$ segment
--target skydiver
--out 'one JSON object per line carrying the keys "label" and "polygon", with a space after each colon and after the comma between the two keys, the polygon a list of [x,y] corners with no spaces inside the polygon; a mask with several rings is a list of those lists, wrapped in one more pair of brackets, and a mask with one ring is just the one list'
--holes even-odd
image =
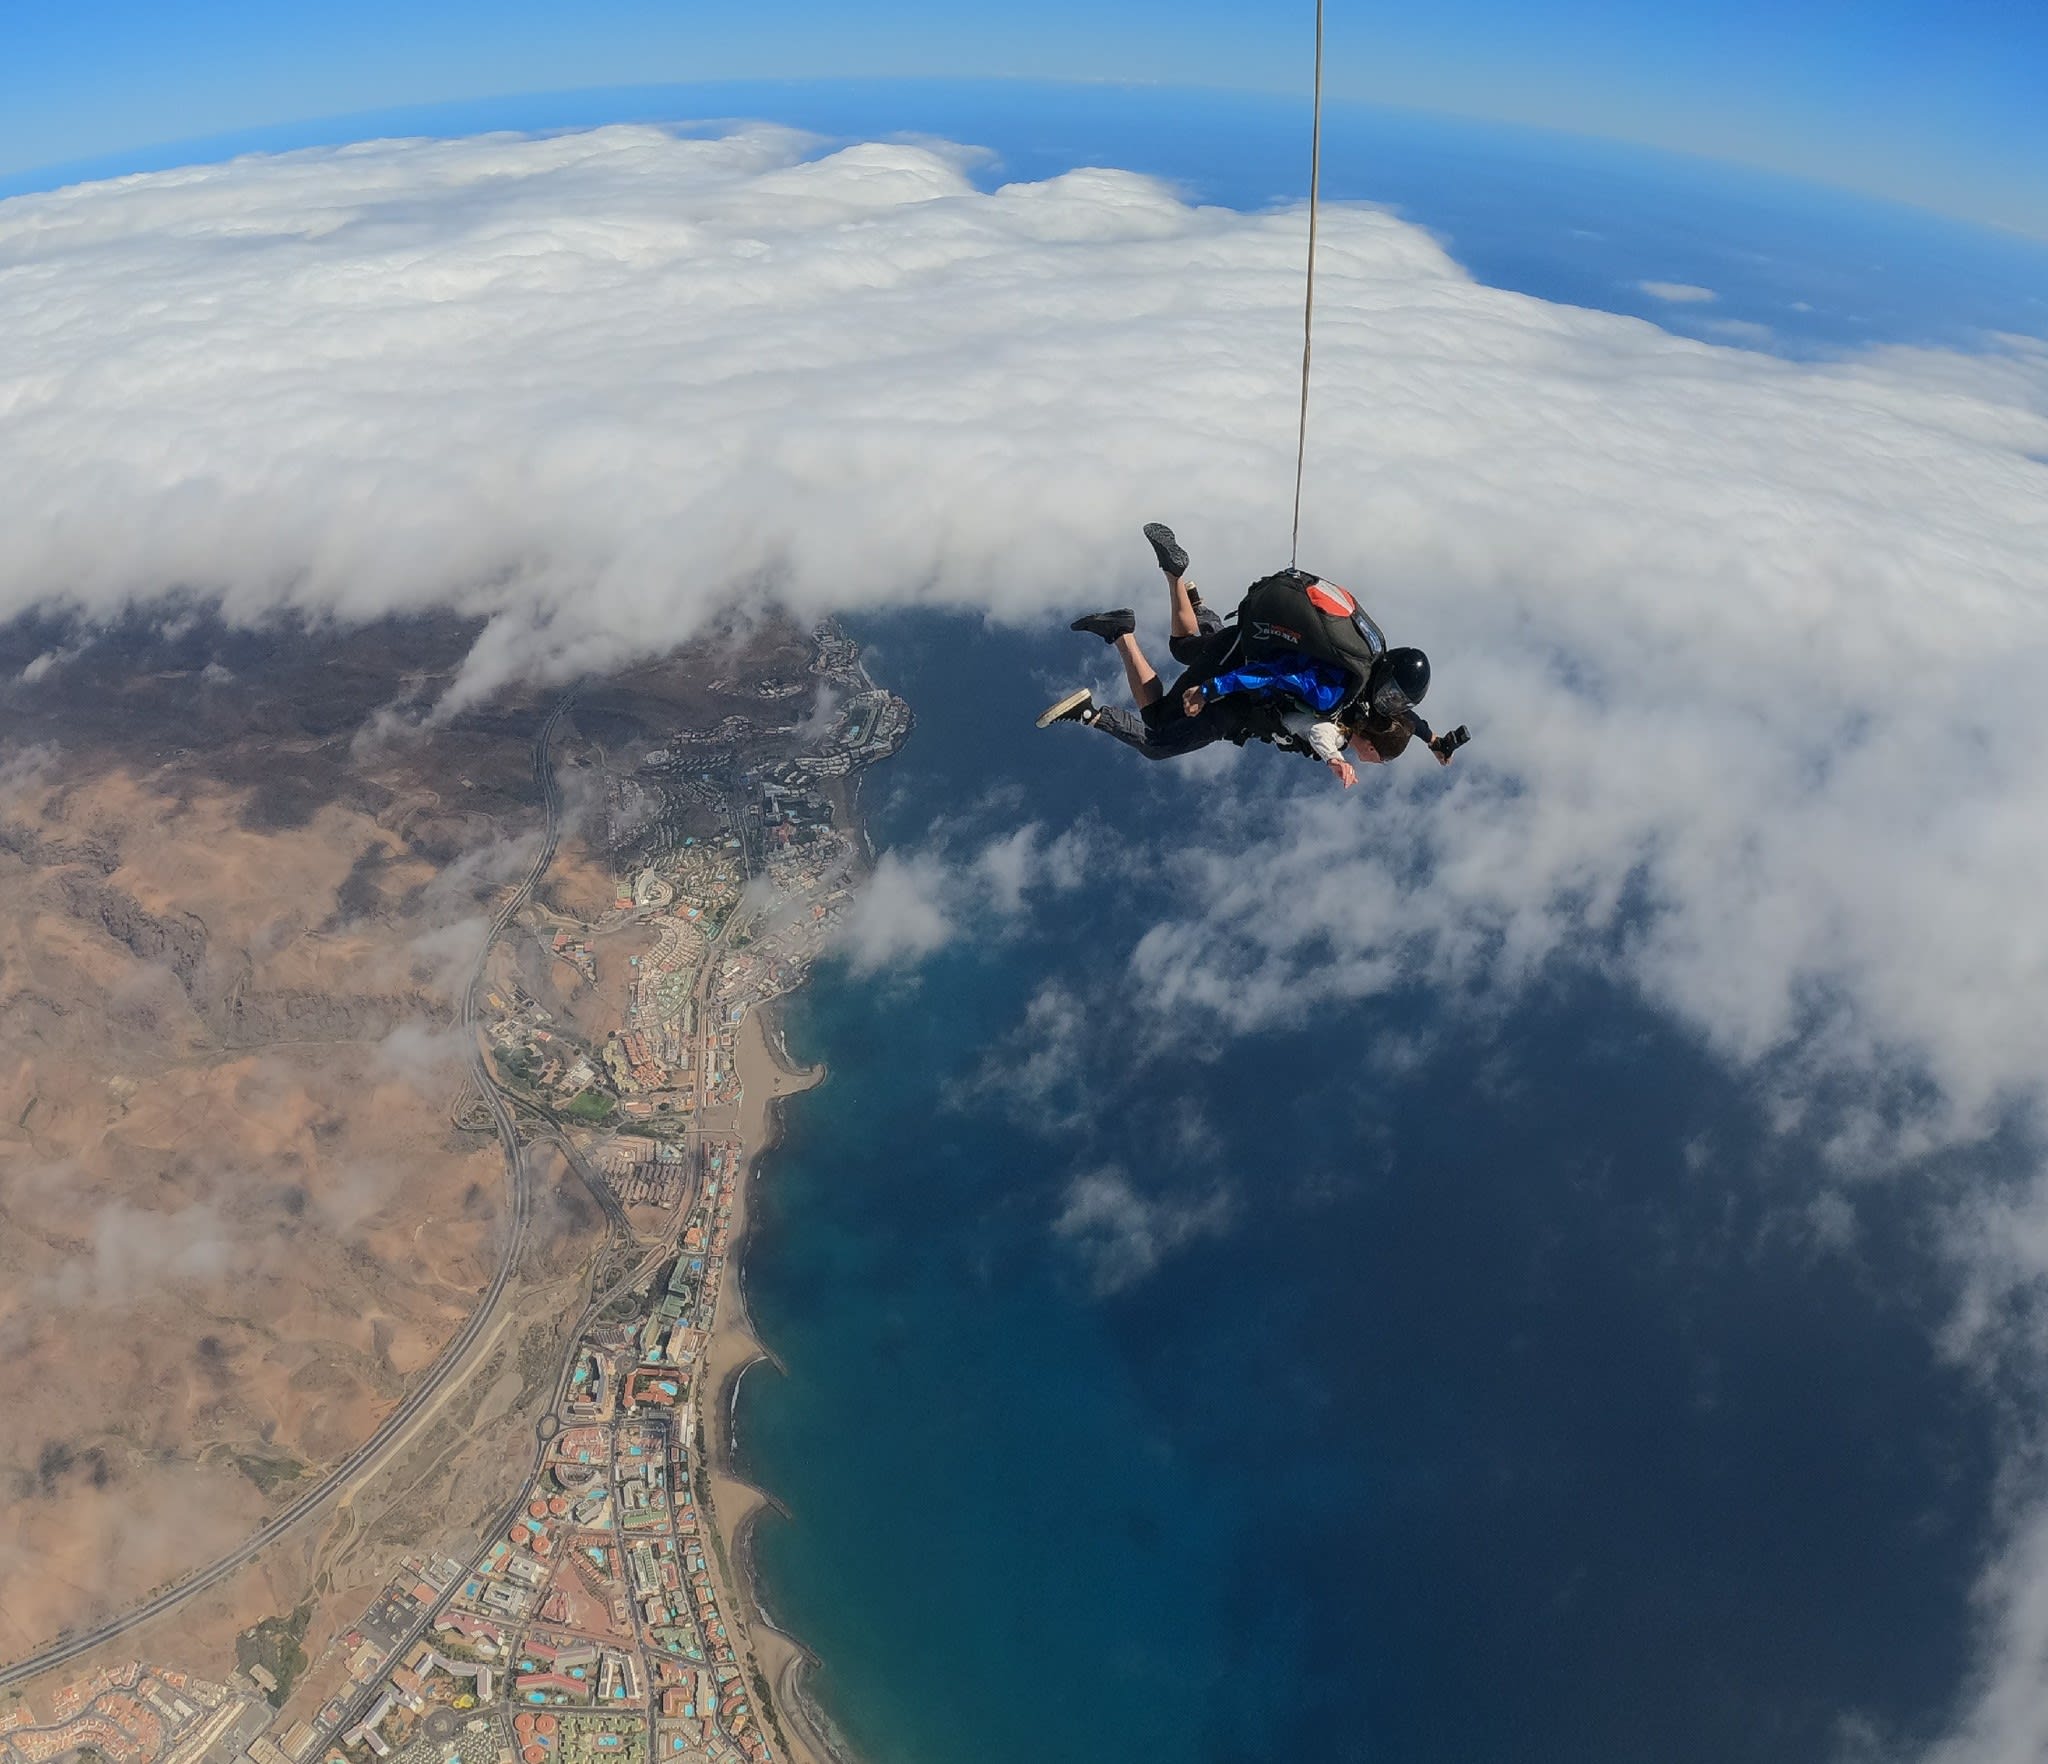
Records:
{"label": "skydiver", "polygon": [[[1101,729],[1152,759],[1170,759],[1222,740],[1266,739],[1316,758],[1348,789],[1357,780],[1353,760],[1374,765],[1395,757],[1418,732],[1445,765],[1463,736],[1432,737],[1413,706],[1428,688],[1428,662],[1419,650],[1375,650],[1370,674],[1362,679],[1337,662],[1302,653],[1248,659],[1241,654],[1245,630],[1229,630],[1186,578],[1187,555],[1166,526],[1154,522],[1143,529],[1167,582],[1170,605],[1170,651],[1185,671],[1169,692],[1135,639],[1135,613],[1119,608],[1076,620],[1071,628],[1101,637],[1119,652],[1137,712],[1096,705],[1086,688],[1066,695],[1038,718],[1040,728],[1068,720]],[[1315,584],[1334,608],[1338,592],[1301,576],[1302,584]],[[1356,612],[1347,594],[1342,605]]]}

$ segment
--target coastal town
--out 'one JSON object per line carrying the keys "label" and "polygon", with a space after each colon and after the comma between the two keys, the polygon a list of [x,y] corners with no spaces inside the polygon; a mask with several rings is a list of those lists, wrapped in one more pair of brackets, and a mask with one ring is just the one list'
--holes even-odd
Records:
{"label": "coastal town", "polygon": [[129,1663],[92,1672],[88,1677],[59,1687],[50,1697],[45,1718],[25,1701],[0,1710],[0,1764],[59,1764],[67,1758],[89,1764],[200,1764],[200,1760],[234,1758],[259,1741],[275,1712],[265,1698],[265,1679],[274,1690],[277,1679],[259,1663],[232,1687],[172,1669]]}
{"label": "coastal town", "polygon": [[[735,1275],[749,1170],[741,1040],[751,1012],[802,984],[850,900],[861,857],[846,779],[899,747],[910,726],[907,706],[868,683],[853,645],[829,625],[814,632],[809,680],[767,679],[752,689],[760,708],[640,753],[605,754],[585,843],[614,875],[612,897],[587,917],[537,896],[512,920],[493,955],[480,1022],[492,1077],[527,1140],[566,1139],[623,1226],[627,1275],[593,1291],[538,1432],[539,1454],[515,1504],[465,1551],[408,1554],[376,1597],[314,1660],[252,1643],[229,1682],[215,1684],[140,1663],[105,1669],[58,1691],[41,1712],[25,1700],[0,1713],[0,1764],[756,1764],[826,1757],[814,1714],[794,1708],[765,1668],[745,1562],[719,1513],[705,1417],[730,1399],[731,1368],[716,1365],[720,1331],[745,1327]],[[284,1708],[296,1680],[321,1701]]]}
{"label": "coastal town", "polygon": [[[598,949],[632,943],[621,1020],[601,1038],[581,1035],[514,980],[488,992],[487,1036],[499,1078],[559,1120],[647,1136],[642,1144],[614,1144],[599,1160],[628,1204],[673,1205],[677,1195],[675,1137],[725,1120],[739,1099],[733,1043],[749,1010],[800,986],[850,898],[858,852],[836,782],[895,750],[909,730],[908,706],[866,682],[854,647],[828,628],[815,638],[819,702],[832,710],[806,727],[729,716],[707,734],[683,732],[642,758],[630,776],[607,779],[605,845],[622,868],[613,901],[587,924],[537,906],[522,927],[537,949],[591,986],[598,984]],[[758,689],[771,704],[793,696],[785,682],[770,681]],[[794,731],[811,737],[778,756],[766,750]]]}

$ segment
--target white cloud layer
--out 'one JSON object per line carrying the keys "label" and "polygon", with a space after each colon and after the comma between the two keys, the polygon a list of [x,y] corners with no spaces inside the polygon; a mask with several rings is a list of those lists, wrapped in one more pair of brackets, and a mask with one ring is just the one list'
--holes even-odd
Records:
{"label": "white cloud layer", "polygon": [[[473,695],[513,672],[597,668],[686,636],[733,595],[772,590],[805,612],[922,600],[1028,620],[1099,592],[1154,593],[1135,523],[1174,519],[1215,597],[1273,565],[1291,479],[1301,217],[1191,208],[1158,183],[1108,170],[977,193],[953,149],[868,144],[810,162],[800,138],[767,128],[704,141],[625,127],[544,140],[384,143],[121,180],[0,205],[0,617],[38,605],[101,615],[172,589],[216,597],[234,618],[291,607],[355,620],[433,602],[493,617],[459,690]],[[1411,760],[1359,791],[1254,804],[1274,838],[1257,862],[1217,842],[1190,918],[1155,930],[1134,958],[1158,1002],[1243,1026],[1417,978],[1509,984],[1563,953],[1604,961],[1738,1062],[1791,1077],[1909,1071],[1939,1095],[1919,1140],[1980,1132],[2005,1108],[2036,1105],[2048,1057],[2048,691],[2048,346],[2015,338],[1972,357],[1894,350],[1805,365],[1476,285],[1421,231],[1381,212],[1337,207],[1326,216],[1303,559],[1357,588],[1393,634],[1437,654],[1437,709],[1478,736],[1449,778]],[[915,956],[1061,882],[1063,857],[1036,834],[969,860],[896,860],[849,934],[869,965]],[[2036,1577],[2021,1554],[1986,1596],[2009,1619],[1981,1716],[1954,1759],[2017,1756],[1987,1734],[2048,1731]],[[1105,1186],[1075,1196],[1075,1232],[1117,1243],[1172,1237]],[[1982,1277],[1999,1291],[2042,1283],[2048,1243]],[[1645,284],[1662,299],[1698,303],[1705,290]]]}

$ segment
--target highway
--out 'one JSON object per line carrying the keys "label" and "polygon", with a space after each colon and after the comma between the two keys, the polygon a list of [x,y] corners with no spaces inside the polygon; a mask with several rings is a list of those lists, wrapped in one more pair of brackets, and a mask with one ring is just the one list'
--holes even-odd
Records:
{"label": "highway", "polygon": [[508,1227],[496,1270],[473,1311],[421,1380],[363,1443],[284,1510],[266,1521],[242,1544],[118,1616],[0,1668],[0,1689],[19,1683],[82,1656],[173,1611],[233,1576],[330,1502],[347,1485],[377,1468],[385,1454],[462,1370],[472,1348],[488,1331],[524,1248],[533,1212],[532,1174],[523,1155],[512,1111],[492,1072],[479,1034],[485,970],[490,951],[531,897],[552,862],[560,839],[561,799],[550,751],[551,740],[574,696],[565,694],[544,720],[533,742],[533,770],[546,812],[543,844],[530,869],[496,914],[469,977],[461,1017],[469,1036],[472,1077],[492,1116],[507,1166]]}

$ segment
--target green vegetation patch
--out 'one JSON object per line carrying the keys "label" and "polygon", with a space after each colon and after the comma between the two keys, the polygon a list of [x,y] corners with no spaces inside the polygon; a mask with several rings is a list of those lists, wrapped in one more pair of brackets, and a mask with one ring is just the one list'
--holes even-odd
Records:
{"label": "green vegetation patch", "polygon": [[310,1597],[288,1615],[268,1617],[236,1637],[237,1664],[244,1672],[260,1664],[276,1679],[277,1689],[266,1694],[272,1706],[281,1708],[297,1678],[304,1672],[308,1663],[302,1643],[315,1608]]}
{"label": "green vegetation patch", "polygon": [[787,1744],[778,1715],[768,1679],[757,1665],[752,1674],[752,1681],[756,1695],[756,1706],[786,1750]]}
{"label": "green vegetation patch", "polygon": [[656,1105],[661,1112],[651,1118],[629,1118],[616,1122],[615,1131],[621,1136],[631,1136],[660,1141],[671,1141],[685,1136],[689,1132],[690,1118],[689,1114],[670,1111],[668,1103]]}
{"label": "green vegetation patch", "polygon": [[617,1106],[617,1099],[608,1093],[593,1088],[585,1090],[563,1107],[562,1113],[569,1118],[586,1123],[600,1122],[606,1119]]}
{"label": "green vegetation patch", "polygon": [[509,1045],[499,1045],[492,1048],[492,1057],[503,1079],[514,1085],[523,1085],[531,1080],[535,1067],[533,1056],[528,1049]]}
{"label": "green vegetation patch", "polygon": [[231,1457],[236,1469],[251,1481],[267,1496],[279,1488],[297,1481],[308,1473],[309,1466],[287,1454],[266,1454],[236,1451]]}

